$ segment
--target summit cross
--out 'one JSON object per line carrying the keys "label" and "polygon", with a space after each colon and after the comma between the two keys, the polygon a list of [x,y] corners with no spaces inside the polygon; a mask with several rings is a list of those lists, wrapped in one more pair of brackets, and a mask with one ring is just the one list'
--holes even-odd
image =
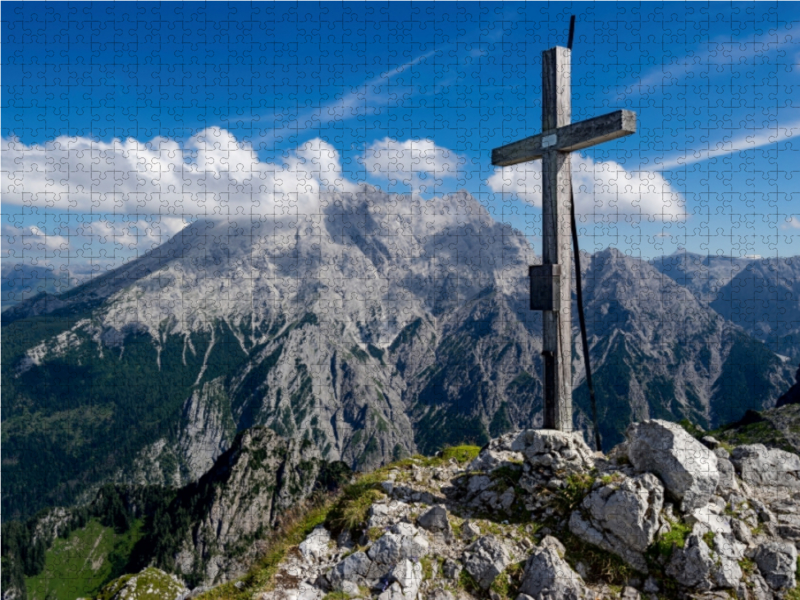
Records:
{"label": "summit cross", "polygon": [[542,133],[492,150],[492,166],[508,166],[542,158],[542,180],[543,264],[530,267],[531,310],[543,310],[544,404],[544,428],[572,432],[572,387],[571,272],[572,268],[571,231],[572,198],[570,152],[636,133],[636,114],[625,109],[576,123],[571,123],[571,49],[557,46],[542,52]]}

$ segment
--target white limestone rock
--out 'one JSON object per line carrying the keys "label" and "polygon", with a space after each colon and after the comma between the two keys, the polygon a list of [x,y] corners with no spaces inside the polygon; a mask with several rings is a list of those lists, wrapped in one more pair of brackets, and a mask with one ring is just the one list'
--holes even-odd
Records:
{"label": "white limestone rock", "polygon": [[324,526],[319,526],[314,529],[304,541],[299,545],[299,549],[305,560],[309,562],[318,561],[326,557],[330,554],[331,550],[330,546],[331,538],[330,534]]}
{"label": "white limestone rock", "polygon": [[797,558],[798,554],[795,545],[788,542],[778,541],[772,541],[760,545],[755,552],[754,559],[767,584],[775,591],[785,591],[794,588],[797,583],[796,578]]}
{"label": "white limestone rock", "polygon": [[545,467],[555,471],[563,470],[568,473],[582,472],[590,470],[594,465],[593,451],[588,447],[579,433],[567,433],[555,430],[524,430],[518,434],[511,447],[513,451],[522,453],[528,463],[534,467]]}
{"label": "white limestone rock", "polygon": [[666,421],[655,419],[631,424],[626,431],[628,442],[628,458],[638,472],[650,472],[659,476],[668,492],[681,502],[681,512],[688,512],[707,503],[716,490],[720,479],[716,455],[689,434],[679,425]]}
{"label": "white limestone rock", "polygon": [[491,534],[478,539],[467,548],[463,562],[465,568],[483,590],[488,590],[495,578],[512,562],[508,551],[501,541]]}
{"label": "white limestone rock", "polygon": [[659,527],[659,515],[663,506],[664,488],[656,477],[650,474],[643,474],[633,478],[624,477],[619,481],[597,488],[585,497],[579,510],[574,511],[570,517],[569,526],[571,532],[587,542],[614,553],[636,569],[642,572],[647,572],[647,564],[644,557],[644,553],[652,542]]}
{"label": "white limestone rock", "polygon": [[582,579],[559,554],[555,547],[549,545],[535,551],[526,562],[517,600],[521,600],[521,596],[527,596],[535,600],[553,600],[557,598],[563,600],[580,600],[587,597],[587,589]]}

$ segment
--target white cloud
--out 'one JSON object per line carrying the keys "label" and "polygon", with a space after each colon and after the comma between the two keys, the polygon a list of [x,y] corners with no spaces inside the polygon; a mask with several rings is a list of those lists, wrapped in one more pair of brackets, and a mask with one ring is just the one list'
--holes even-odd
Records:
{"label": "white cloud", "polygon": [[230,132],[215,127],[204,130],[189,139],[182,148],[175,140],[160,137],[144,143],[131,139],[101,142],[81,137],[60,137],[43,145],[25,145],[15,138],[2,140],[2,191],[4,204],[60,209],[81,212],[139,213],[205,216],[281,212],[304,213],[318,210],[320,191],[350,191],[356,186],[343,178],[339,154],[332,145],[318,138],[305,143],[280,164],[261,162],[250,145],[238,142]]}
{"label": "white cloud", "polygon": [[[576,215],[594,215],[594,221],[608,221],[624,215],[626,220],[630,220],[631,216],[664,221],[685,220],[686,216],[683,196],[673,188],[660,173],[642,170],[627,170],[615,161],[595,162],[592,158],[573,153],[571,159],[573,189]],[[494,193],[510,194],[534,206],[541,207],[542,193],[541,161],[532,161],[504,168],[496,168],[494,173],[486,182]]]}
{"label": "white cloud", "polygon": [[787,222],[780,227],[783,229],[800,229],[800,218],[794,216],[790,216],[787,220]]}
{"label": "white cloud", "polygon": [[441,179],[445,177],[458,177],[460,166],[466,162],[464,158],[449,150],[438,146],[430,139],[398,141],[387,137],[377,141],[367,148],[363,161],[368,172],[375,177],[392,181],[399,180],[403,185],[410,186],[415,193],[442,185]]}

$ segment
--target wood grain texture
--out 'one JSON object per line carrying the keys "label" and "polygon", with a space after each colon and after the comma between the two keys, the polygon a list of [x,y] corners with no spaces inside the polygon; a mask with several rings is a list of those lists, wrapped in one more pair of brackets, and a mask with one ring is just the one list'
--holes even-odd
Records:
{"label": "wood grain texture", "polygon": [[623,137],[635,133],[637,124],[635,112],[625,110],[619,110],[608,114],[572,124],[559,128],[554,132],[557,138],[556,142],[552,147],[543,148],[543,138],[553,134],[550,130],[492,150],[492,164],[496,166],[508,166],[541,158],[544,152],[553,149],[564,152],[574,151]]}

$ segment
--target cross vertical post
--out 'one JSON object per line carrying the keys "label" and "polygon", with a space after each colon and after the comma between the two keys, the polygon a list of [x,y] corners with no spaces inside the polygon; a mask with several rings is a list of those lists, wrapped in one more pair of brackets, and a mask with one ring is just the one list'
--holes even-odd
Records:
{"label": "cross vertical post", "polygon": [[[543,245],[542,261],[544,265],[559,265],[559,277],[551,283],[559,286],[555,310],[543,310],[543,343],[545,398],[543,428],[570,432],[572,428],[571,293],[571,239],[570,222],[571,198],[570,155],[549,147],[543,151],[542,164],[543,196],[542,201]],[[542,71],[543,82],[542,123],[543,131],[552,131],[571,123],[571,105],[570,82],[571,50],[561,47],[556,47],[543,52]]]}
{"label": "cross vertical post", "polygon": [[509,166],[542,158],[542,204],[543,242],[542,265],[530,266],[531,310],[543,310],[544,404],[543,428],[569,432],[573,430],[572,381],[571,286],[572,266],[571,233],[572,198],[570,152],[629,135],[636,132],[636,115],[632,111],[622,110],[576,123],[571,123],[571,49],[554,47],[542,53],[542,133],[492,150],[492,165]]}

